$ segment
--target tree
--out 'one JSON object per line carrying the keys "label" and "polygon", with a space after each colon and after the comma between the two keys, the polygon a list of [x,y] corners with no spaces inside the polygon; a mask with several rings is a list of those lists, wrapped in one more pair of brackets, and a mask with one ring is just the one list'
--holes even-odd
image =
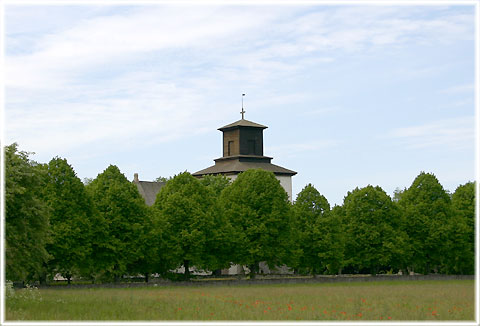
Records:
{"label": "tree", "polygon": [[475,270],[474,266],[475,262],[475,182],[469,182],[465,184],[458,186],[452,196],[452,204],[454,212],[453,230],[455,239],[452,242],[455,247],[451,249],[450,256],[452,258],[449,262],[450,268],[454,273],[469,274],[473,274]]}
{"label": "tree", "polygon": [[450,197],[439,182],[435,175],[428,173],[422,172],[416,177],[411,186],[402,194],[399,204],[402,207],[405,218],[405,229],[408,234],[411,243],[412,253],[412,258],[410,263],[410,267],[417,271],[428,273],[433,269],[438,271],[441,266],[445,264],[446,254],[451,246],[450,241],[452,210]]}
{"label": "tree", "polygon": [[358,270],[367,269],[373,274],[377,274],[381,267],[390,266],[391,261],[396,251],[404,241],[405,235],[401,233],[400,227],[400,212],[389,196],[378,186],[374,187],[370,185],[364,188],[358,188],[348,193],[344,200],[343,208],[345,219],[345,231],[347,235],[345,247],[345,255],[346,263],[358,268]]}
{"label": "tree", "polygon": [[152,181],[159,182],[165,182],[165,183],[173,178],[171,177],[164,177],[160,176],[158,177]]}
{"label": "tree", "polygon": [[42,197],[45,184],[44,171],[38,163],[29,159],[30,152],[18,151],[18,145],[14,143],[5,147],[5,239],[6,251],[5,270],[7,279],[18,281],[27,281],[40,276],[49,256],[45,248],[49,240],[49,217],[50,211]]}
{"label": "tree", "polygon": [[135,242],[137,249],[134,259],[127,264],[127,272],[131,275],[143,274],[146,283],[149,279],[149,275],[154,273],[165,274],[166,270],[164,255],[165,246],[163,236],[164,228],[159,226],[155,218],[155,213],[153,208],[146,206],[146,214],[139,230],[138,237]]}
{"label": "tree", "polygon": [[300,251],[300,255],[298,263],[298,267],[305,269],[309,269],[313,274],[318,273],[321,268],[322,262],[319,256],[318,242],[326,235],[319,229],[323,229],[324,223],[323,223],[330,211],[330,206],[326,198],[319,193],[311,184],[307,184],[297,196],[293,209],[294,222],[293,220],[294,229],[297,233],[297,241]]}
{"label": "tree", "polygon": [[144,235],[144,226],[148,217],[146,204],[138,192],[137,187],[126,178],[115,165],[110,165],[105,171],[97,176],[86,188],[92,198],[94,211],[92,227],[92,249],[93,273],[102,275],[105,279],[112,279],[116,281],[123,275],[128,272],[129,267],[142,255],[141,250],[145,248],[140,244]]}
{"label": "tree", "polygon": [[344,265],[345,247],[346,236],[345,232],[343,207],[336,205],[325,218],[318,219],[316,228],[321,236],[321,240],[318,245],[319,251],[319,257],[326,268],[326,273],[331,274],[340,274]]}
{"label": "tree", "polygon": [[214,202],[213,197],[213,192],[202,184],[199,180],[195,178],[187,171],[176,176],[167,182],[157,195],[154,206],[158,211],[158,218],[161,219],[165,228],[165,237],[167,249],[168,261],[172,263],[172,267],[176,268],[183,265],[185,269],[185,279],[190,279],[190,267],[194,266],[198,268],[207,267],[208,263],[215,254],[213,248],[209,248],[209,239],[214,239],[215,225],[212,210]]}
{"label": "tree", "polygon": [[91,202],[86,194],[84,186],[80,179],[76,175],[73,169],[67,162],[67,160],[56,157],[49,162],[47,169],[45,192],[46,201],[51,209],[50,222],[51,227],[52,241],[47,245],[47,249],[52,258],[49,262],[50,270],[59,273],[67,279],[69,284],[73,275],[84,270],[89,265],[89,261],[91,250],[89,232],[91,227],[90,223],[91,213]]}
{"label": "tree", "polygon": [[229,220],[235,233],[231,241],[235,243],[235,250],[232,254],[233,262],[242,265],[249,265],[251,277],[255,277],[260,262],[265,261],[269,267],[279,266],[284,263],[292,246],[290,233],[291,219],[290,204],[288,196],[272,172],[256,169],[252,169],[241,173],[230,186],[224,189],[221,195],[221,204],[225,215]]}
{"label": "tree", "polygon": [[233,243],[231,240],[234,230],[230,222],[222,210],[220,199],[221,192],[230,185],[231,180],[223,175],[220,174],[216,175],[206,175],[199,179],[202,184],[209,189],[210,189],[213,196],[212,216],[214,220],[214,227],[212,231],[213,235],[207,239],[207,247],[213,249],[216,255],[209,255],[209,261],[207,265],[213,270],[215,274],[219,275],[222,268],[230,267],[231,263],[231,254],[234,249]]}
{"label": "tree", "polygon": [[403,194],[406,190],[406,188],[404,189],[403,190],[397,187],[394,191],[394,194],[392,199],[393,201],[398,203],[400,200]]}
{"label": "tree", "polygon": [[200,180],[201,183],[205,186],[210,188],[213,192],[216,197],[219,197],[221,192],[230,184],[230,179],[224,176],[225,175],[218,174],[220,175],[207,175],[203,176]]}

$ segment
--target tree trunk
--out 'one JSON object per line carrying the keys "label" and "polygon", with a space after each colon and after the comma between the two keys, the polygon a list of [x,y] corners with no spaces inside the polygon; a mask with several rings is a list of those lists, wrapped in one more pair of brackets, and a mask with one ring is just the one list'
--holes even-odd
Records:
{"label": "tree trunk", "polygon": [[42,273],[39,277],[39,281],[40,285],[43,285],[47,284],[47,277],[46,273]]}
{"label": "tree trunk", "polygon": [[114,283],[118,283],[120,276],[119,278],[118,272],[117,272],[119,268],[118,267],[115,263],[113,270],[114,278]]}
{"label": "tree trunk", "polygon": [[255,264],[252,264],[248,266],[250,270],[250,271],[249,275],[250,279],[255,279],[257,267],[258,267],[258,263],[253,263]]}
{"label": "tree trunk", "polygon": [[67,280],[67,284],[70,285],[71,283],[71,278],[72,276],[68,271],[65,276],[66,276]]}
{"label": "tree trunk", "polygon": [[147,271],[145,274],[145,283],[148,283],[149,279],[149,274]]}
{"label": "tree trunk", "polygon": [[190,260],[184,260],[184,265],[185,271],[184,276],[186,281],[187,279],[187,282],[190,278],[189,261]]}

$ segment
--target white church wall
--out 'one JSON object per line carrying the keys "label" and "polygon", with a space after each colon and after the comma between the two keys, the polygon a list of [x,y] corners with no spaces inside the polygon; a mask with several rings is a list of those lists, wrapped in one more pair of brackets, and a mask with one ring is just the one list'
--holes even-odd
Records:
{"label": "white church wall", "polygon": [[232,183],[235,179],[236,179],[238,175],[236,174],[234,175],[227,175],[225,176],[231,180]]}
{"label": "white church wall", "polygon": [[292,202],[292,183],[291,176],[278,176],[277,174],[276,178],[280,181],[281,186],[284,188],[288,195],[289,201]]}

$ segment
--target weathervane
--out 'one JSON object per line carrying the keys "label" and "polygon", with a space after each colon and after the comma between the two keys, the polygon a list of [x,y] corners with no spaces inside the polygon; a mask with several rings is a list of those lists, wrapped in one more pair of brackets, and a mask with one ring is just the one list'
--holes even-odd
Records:
{"label": "weathervane", "polygon": [[242,94],[242,111],[240,112],[242,115],[242,121],[244,118],[244,113],[247,111],[244,111],[243,104],[243,98],[245,95],[246,94]]}

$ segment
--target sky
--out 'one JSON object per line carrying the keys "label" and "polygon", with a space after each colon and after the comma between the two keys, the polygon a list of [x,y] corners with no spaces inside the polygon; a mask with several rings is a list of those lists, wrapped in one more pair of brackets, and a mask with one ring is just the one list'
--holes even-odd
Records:
{"label": "sky", "polygon": [[25,5],[9,3],[5,7],[5,88],[4,123],[6,144],[18,142],[20,150],[33,152],[31,159],[44,163],[57,156],[67,159],[80,178],[94,178],[111,164],[117,165],[130,181],[137,172],[141,180],[151,181],[160,176],[169,177],[184,171],[195,172],[215,164],[213,160],[222,156],[222,134],[217,129],[241,118],[242,96],[244,92],[245,119],[268,126],[264,133],[264,154],[273,158],[272,163],[298,172],[293,178],[293,196],[310,182],[333,205],[341,205],[348,191],[371,184],[381,186],[390,196],[398,188],[408,188],[421,171],[434,173],[446,190],[454,192],[457,186],[475,180],[475,95],[474,91],[475,9],[473,5],[367,5],[283,4],[253,3],[229,5],[215,3],[183,4],[160,3],[147,5],[95,3],[82,5]]}

